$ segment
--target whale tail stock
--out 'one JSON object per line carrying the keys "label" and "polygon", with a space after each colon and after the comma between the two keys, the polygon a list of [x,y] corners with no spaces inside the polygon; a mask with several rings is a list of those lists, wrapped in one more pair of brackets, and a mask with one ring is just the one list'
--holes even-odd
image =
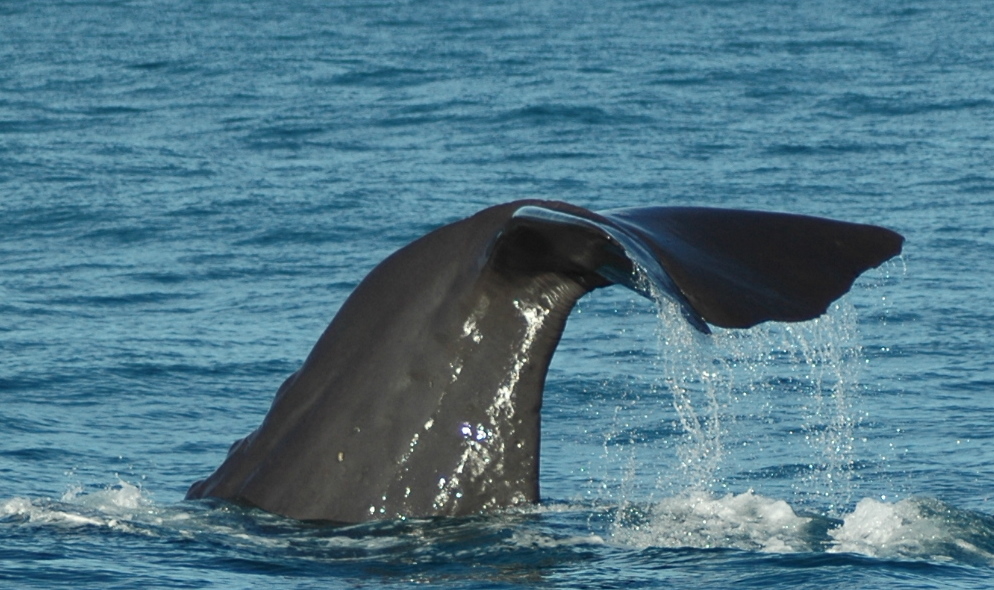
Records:
{"label": "whale tail stock", "polygon": [[903,237],[885,228],[787,214],[700,208],[642,208],[597,213],[559,202],[523,201],[494,207],[442,227],[398,250],[373,269],[343,304],[298,371],[281,386],[263,423],[250,435],[234,444],[220,467],[207,478],[191,485],[187,498],[218,497],[298,519],[353,522],[382,518],[467,514],[539,500],[540,407],[547,369],[575,302],[590,290],[619,283],[647,295],[664,294],[678,302],[687,320],[704,333],[712,326],[743,328],[768,320],[799,321],[816,317],[850,288],[858,274],[900,253]]}

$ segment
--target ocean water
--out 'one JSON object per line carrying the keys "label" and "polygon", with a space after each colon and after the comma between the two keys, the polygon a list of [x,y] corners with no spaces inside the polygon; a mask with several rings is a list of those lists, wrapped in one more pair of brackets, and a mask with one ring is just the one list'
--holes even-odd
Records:
{"label": "ocean water", "polygon": [[[0,2],[0,586],[22,588],[599,587],[986,588],[994,577],[994,375],[994,4],[978,1],[529,1],[70,1]],[[594,209],[673,204],[780,210],[885,225],[906,235],[905,255],[869,273],[823,319],[699,337],[670,310],[616,287],[590,294],[575,310],[550,370],[543,412],[542,504],[529,509],[467,518],[368,523],[344,528],[303,523],[220,503],[183,501],[187,486],[219,465],[229,445],[259,424],[278,386],[296,368],[357,282],[388,253],[434,228],[487,206],[520,198],[559,199]]]}

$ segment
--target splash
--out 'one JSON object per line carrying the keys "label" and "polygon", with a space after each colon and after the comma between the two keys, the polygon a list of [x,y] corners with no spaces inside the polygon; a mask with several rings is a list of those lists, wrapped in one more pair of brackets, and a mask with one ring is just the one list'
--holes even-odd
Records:
{"label": "splash", "polygon": [[657,389],[670,393],[683,437],[676,450],[687,489],[708,490],[727,487],[725,470],[737,463],[729,438],[735,441],[735,453],[761,439],[765,433],[755,432],[756,424],[775,423],[781,414],[799,425],[788,433],[794,438],[802,437],[808,447],[805,473],[795,485],[795,492],[827,504],[830,513],[847,505],[852,493],[851,471],[854,460],[854,429],[859,418],[853,407],[859,391],[858,376],[861,355],[854,308],[846,302],[838,302],[822,318],[798,324],[764,324],[748,330],[717,330],[707,337],[692,329],[682,318],[676,304],[658,299],[657,339],[659,346]]}
{"label": "splash", "polygon": [[828,502],[829,512],[836,512],[842,507],[850,504],[853,491],[852,477],[855,453],[854,445],[858,414],[855,409],[859,391],[858,373],[862,360],[862,349],[858,343],[857,314],[849,302],[835,303],[828,315],[803,324],[784,326],[784,334],[803,360],[801,372],[805,372],[809,394],[802,408],[806,417],[804,428],[805,441],[820,455],[820,468],[809,472],[806,478],[810,488]]}

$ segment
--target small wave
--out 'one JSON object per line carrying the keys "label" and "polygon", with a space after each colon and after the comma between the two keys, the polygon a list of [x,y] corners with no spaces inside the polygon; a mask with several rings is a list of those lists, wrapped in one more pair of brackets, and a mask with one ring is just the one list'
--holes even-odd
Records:
{"label": "small wave", "polygon": [[983,97],[954,100],[918,100],[914,97],[889,97],[870,95],[859,93],[847,93],[840,97],[831,99],[827,104],[834,110],[854,116],[912,116],[940,112],[988,109],[994,105],[994,101]]}
{"label": "small wave", "polygon": [[82,295],[66,297],[49,298],[48,303],[61,306],[84,307],[152,306],[165,304],[185,300],[193,299],[195,296],[188,294],[153,291],[149,292],[128,293],[112,295]]}
{"label": "small wave", "polygon": [[585,125],[605,125],[631,123],[644,123],[649,120],[644,117],[609,112],[598,107],[554,103],[552,104],[542,104],[516,109],[505,113],[498,118],[499,122],[517,123],[522,122],[534,125],[543,125],[569,123]]}
{"label": "small wave", "polygon": [[599,157],[597,153],[585,152],[552,151],[533,151],[521,153],[512,153],[505,157],[503,161],[528,163],[535,162],[542,162],[552,160],[566,160],[595,159]]}
{"label": "small wave", "polygon": [[867,142],[821,142],[812,144],[802,143],[780,143],[769,146],[764,149],[765,153],[772,156],[839,156],[853,153],[857,154],[868,153],[876,154],[887,152],[901,153],[906,151],[905,145],[895,143],[891,144]]}
{"label": "small wave", "polygon": [[395,88],[414,86],[434,82],[437,78],[437,74],[426,70],[408,68],[381,67],[362,70],[358,70],[340,74],[319,82],[324,85],[333,86],[381,87]]}
{"label": "small wave", "polygon": [[345,230],[335,229],[327,231],[309,230],[298,230],[287,228],[274,228],[261,231],[255,235],[235,242],[236,246],[278,246],[290,244],[309,244],[316,245],[340,243]]}

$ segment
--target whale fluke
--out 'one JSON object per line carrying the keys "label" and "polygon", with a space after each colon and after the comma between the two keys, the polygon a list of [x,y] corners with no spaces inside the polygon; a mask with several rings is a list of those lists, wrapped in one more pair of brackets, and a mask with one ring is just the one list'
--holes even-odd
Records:
{"label": "whale fluke", "polygon": [[217,497],[298,519],[349,522],[386,518],[461,515],[538,501],[539,415],[546,372],[574,303],[590,290],[618,283],[644,294],[664,294],[677,302],[690,323],[705,333],[710,325],[740,329],[766,321],[801,321],[817,317],[865,271],[900,253],[904,238],[885,228],[789,214],[721,209],[650,207],[597,213],[564,203],[532,200],[499,205],[440,228],[395,252],[369,273],[342,306],[299,370],[284,381],[260,427],[233,445],[219,469],[190,488],[186,498]]}

